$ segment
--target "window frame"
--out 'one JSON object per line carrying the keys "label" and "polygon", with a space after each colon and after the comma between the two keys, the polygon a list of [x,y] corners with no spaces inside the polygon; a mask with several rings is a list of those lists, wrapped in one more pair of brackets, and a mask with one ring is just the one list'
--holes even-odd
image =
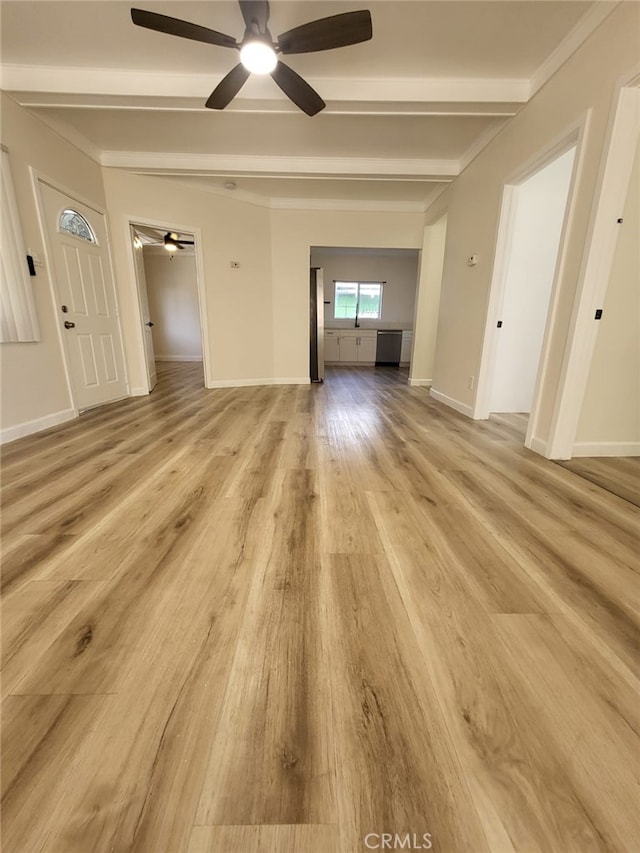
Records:
{"label": "window frame", "polygon": [[[58,229],[59,233],[79,239],[86,243],[93,245],[99,245],[96,233],[91,224],[80,212],[73,208],[65,207],[58,217]],[[71,214],[79,219],[85,226],[90,236],[87,237],[80,233],[78,233],[63,225],[63,219],[67,214]]]}
{"label": "window frame", "polygon": [[[334,293],[333,316],[333,320],[378,320],[382,319],[383,297],[384,286],[385,282],[381,280],[369,281],[343,280],[334,280]],[[356,303],[354,316],[336,316],[337,302],[337,290],[339,285],[346,285],[355,286],[356,290]],[[364,316],[359,313],[360,305],[360,288],[364,285],[376,285],[379,289],[378,313],[376,317],[368,316]]]}

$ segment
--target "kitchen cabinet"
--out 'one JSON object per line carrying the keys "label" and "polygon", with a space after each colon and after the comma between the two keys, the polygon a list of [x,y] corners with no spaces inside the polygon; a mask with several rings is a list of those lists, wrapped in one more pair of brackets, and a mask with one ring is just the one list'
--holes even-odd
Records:
{"label": "kitchen cabinet", "polygon": [[336,330],[325,330],[324,335],[324,358],[325,362],[337,362],[339,359],[339,332]]}
{"label": "kitchen cabinet", "polygon": [[357,359],[359,362],[374,363],[376,359],[377,335],[377,330],[367,330],[359,334],[358,355]]}
{"label": "kitchen cabinet", "polygon": [[325,330],[325,362],[357,363],[374,364],[376,355],[377,330],[345,329],[346,330]]}
{"label": "kitchen cabinet", "polygon": [[402,340],[400,362],[403,363],[410,363],[413,343],[413,331],[404,330],[402,334]]}

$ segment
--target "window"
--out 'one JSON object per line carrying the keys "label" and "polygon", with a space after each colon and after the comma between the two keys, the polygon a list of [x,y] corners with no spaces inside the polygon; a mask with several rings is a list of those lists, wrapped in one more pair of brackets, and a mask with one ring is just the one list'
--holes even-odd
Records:
{"label": "window", "polygon": [[379,319],[381,315],[382,291],[382,282],[349,282],[335,281],[334,319]]}
{"label": "window", "polygon": [[69,209],[65,209],[60,216],[59,225],[59,230],[70,234],[92,243],[97,244],[97,240],[91,227],[85,218],[76,211]]}

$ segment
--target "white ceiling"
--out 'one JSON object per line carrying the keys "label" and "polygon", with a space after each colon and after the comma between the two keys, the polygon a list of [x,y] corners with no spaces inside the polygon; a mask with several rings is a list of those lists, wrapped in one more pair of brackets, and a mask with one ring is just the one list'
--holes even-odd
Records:
{"label": "white ceiling", "polygon": [[371,9],[374,36],[370,42],[327,52],[287,57],[287,63],[310,82],[327,103],[327,108],[312,119],[295,109],[270,78],[251,78],[225,112],[204,109],[204,100],[237,61],[236,52],[134,27],[130,19],[130,5],[188,20],[241,38],[244,28],[238,4],[227,0],[156,2],[76,2],[2,1],[2,86],[16,99],[104,165],[167,175],[214,192],[235,192],[223,188],[224,181],[235,180],[237,192],[255,200],[328,199],[423,206],[459,172],[596,27],[616,3],[548,0],[485,2],[481,0],[339,2],[311,0],[271,3],[270,27],[274,36],[308,20],[360,8]]}

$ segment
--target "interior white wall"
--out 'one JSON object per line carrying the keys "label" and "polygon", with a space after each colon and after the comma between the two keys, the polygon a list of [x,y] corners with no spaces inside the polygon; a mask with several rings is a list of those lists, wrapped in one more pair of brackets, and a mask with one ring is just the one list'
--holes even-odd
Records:
{"label": "interior white wall", "polygon": [[[146,387],[144,353],[141,344],[140,322],[135,285],[132,281],[131,253],[128,221],[172,223],[181,231],[200,230],[204,266],[202,270],[211,362],[210,385],[252,383],[263,379],[274,380],[273,351],[270,222],[270,211],[264,207],[223,197],[160,177],[133,175],[118,169],[104,169],[105,186],[112,222],[114,253],[123,320],[123,332],[131,370],[130,379],[132,386]],[[237,261],[240,267],[232,268],[231,261]],[[308,278],[308,248],[306,268]]]}
{"label": "interior white wall", "polygon": [[[4,442],[74,416],[58,329],[62,316],[52,300],[48,269],[39,266],[32,281],[41,338],[38,342],[18,343],[3,343],[0,348],[0,382],[2,390],[2,404],[0,411],[1,437]],[[30,166],[42,173],[67,190],[96,205],[104,207],[105,199],[101,170],[97,164],[17,104],[3,93],[1,102],[2,118],[2,142],[8,147],[18,210],[21,221],[26,250],[45,260],[44,246],[31,179]]]}
{"label": "interior white wall", "polygon": [[412,213],[336,210],[276,210],[272,211],[271,223],[274,365],[275,376],[309,376],[308,283],[310,250],[312,246],[388,248],[406,248],[421,249],[424,229],[424,213]]}
{"label": "interior white wall", "polygon": [[150,315],[154,325],[152,329],[155,356],[159,360],[202,360],[202,346],[195,257],[194,253],[185,250],[171,254],[162,249],[144,247],[143,252],[146,284]]}
{"label": "interior white wall", "polygon": [[447,225],[447,218],[445,214],[438,221],[424,229],[423,247],[420,259],[420,269],[414,320],[414,338],[409,383],[417,385],[431,385],[433,380],[433,370],[436,347],[436,340]]}
{"label": "interior white wall", "polygon": [[[549,332],[548,360],[541,382],[535,443],[545,448],[556,402],[574,304],[578,297],[583,255],[588,241],[595,195],[612,112],[616,102],[618,81],[638,65],[637,34],[640,23],[640,4],[623,2],[500,132],[427,211],[426,225],[435,222],[444,212],[448,212],[447,237],[434,375],[434,389],[472,413],[475,393],[468,385],[468,376],[478,376],[491,282],[503,187],[532,160],[572,128],[588,119],[588,127],[583,143],[572,218],[565,245],[563,271],[559,282],[554,321]],[[465,260],[474,253],[480,257],[477,266],[468,267]]]}
{"label": "interior white wall", "polygon": [[353,328],[353,320],[336,319],[333,315],[334,309],[335,281],[384,281],[381,318],[377,320],[359,319],[360,328],[387,328],[412,329],[416,297],[419,254],[417,250],[404,250],[387,254],[381,251],[371,252],[350,250],[346,253],[331,249],[313,248],[311,254],[311,265],[321,267],[324,272],[324,293],[325,307],[325,326],[329,328]]}
{"label": "interior white wall", "polygon": [[640,233],[640,147],[636,154],[617,244],[603,308],[603,314],[598,326],[598,334],[573,451],[574,455],[640,455],[640,248],[638,240]]}
{"label": "interior white wall", "polygon": [[532,404],[564,216],[576,149],[571,149],[517,187],[511,211],[511,236],[506,264],[505,284],[500,317],[503,325],[498,332],[490,401],[490,411],[530,413]]}

